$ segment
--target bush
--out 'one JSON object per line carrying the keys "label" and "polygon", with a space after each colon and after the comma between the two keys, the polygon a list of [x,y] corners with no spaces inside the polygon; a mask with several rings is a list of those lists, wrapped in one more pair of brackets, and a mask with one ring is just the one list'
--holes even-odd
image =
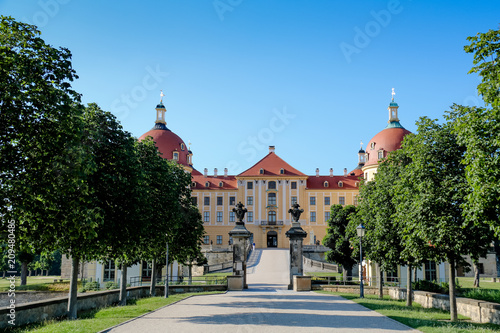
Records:
{"label": "bush", "polygon": [[500,303],[500,290],[482,289],[468,289],[462,292],[462,296],[468,298],[472,298],[472,299],[488,301],[489,302]]}
{"label": "bush", "polygon": [[412,287],[414,290],[418,290],[431,292],[438,293],[447,294],[449,290],[448,287],[444,288],[443,285],[449,285],[445,282],[439,284],[434,281],[421,280],[415,281],[417,282],[412,283]]}
{"label": "bush", "polygon": [[100,289],[100,283],[96,281],[92,282],[89,282],[85,283],[81,290],[83,291],[81,292],[90,291],[99,291]]}
{"label": "bush", "polygon": [[113,281],[107,281],[105,285],[105,289],[110,290],[114,289],[118,289],[119,287],[119,285]]}

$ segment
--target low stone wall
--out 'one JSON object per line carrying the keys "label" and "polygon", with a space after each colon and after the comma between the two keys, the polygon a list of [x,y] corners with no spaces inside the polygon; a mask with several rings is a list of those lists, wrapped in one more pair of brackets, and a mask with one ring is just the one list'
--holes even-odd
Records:
{"label": "low stone wall", "polygon": [[[50,299],[64,297],[69,293],[65,292],[29,291],[16,291],[15,294],[16,305],[28,303],[37,301],[46,300]],[[10,297],[8,297],[8,292],[0,292],[0,308],[5,307],[9,305]]]}
{"label": "low stone wall", "polygon": [[[60,317],[67,316],[68,296],[41,301],[37,301],[19,305],[16,299],[15,314],[15,325],[18,326]],[[108,306],[117,303],[119,299],[119,289],[114,290],[84,293],[78,294],[77,310],[81,311]],[[228,289],[226,285],[175,285],[169,287],[169,292],[173,294],[180,293],[213,291],[224,291]],[[131,287],[127,288],[127,298],[136,299],[150,296],[149,290],[149,286],[140,286],[138,287]],[[3,306],[0,310],[0,317],[3,318],[0,322],[0,328],[5,328],[10,326],[7,321],[13,318],[9,316],[12,309]],[[164,286],[156,286],[156,295],[160,296],[164,295]]]}
{"label": "low stone wall", "polygon": [[[322,290],[331,292],[346,293],[359,294],[360,290],[359,285],[314,285],[313,283],[312,288],[314,290]],[[364,286],[364,295],[378,295],[378,287],[372,287]],[[383,289],[384,295],[389,295],[389,288],[385,287]]]}
{"label": "low stone wall", "polygon": [[[472,321],[480,323],[487,323],[500,324],[500,304],[465,298],[457,297],[457,313],[464,316],[470,317]],[[450,303],[448,295],[416,290],[418,291],[413,291],[413,301],[420,304],[425,308],[438,308],[447,311],[450,309]],[[390,297],[394,299],[406,299],[406,289],[392,287],[388,289]]]}

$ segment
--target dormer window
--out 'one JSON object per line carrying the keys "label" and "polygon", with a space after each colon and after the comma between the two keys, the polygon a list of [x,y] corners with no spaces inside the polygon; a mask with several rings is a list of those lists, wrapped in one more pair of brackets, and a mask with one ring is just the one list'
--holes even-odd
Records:
{"label": "dormer window", "polygon": [[282,167],[280,170],[280,174],[284,174],[285,172],[285,171]]}
{"label": "dormer window", "polygon": [[378,153],[378,159],[380,159],[384,158],[384,151],[383,150],[379,150]]}
{"label": "dormer window", "polygon": [[222,181],[220,182],[219,183],[219,187],[223,187],[224,183]]}
{"label": "dormer window", "polygon": [[210,183],[208,182],[206,182],[205,185],[205,187],[208,187],[206,188],[210,187]]}
{"label": "dormer window", "polygon": [[192,188],[196,187],[196,182],[192,182],[191,186]]}
{"label": "dormer window", "polygon": [[260,174],[264,174],[264,169],[261,168],[259,172]]}
{"label": "dormer window", "polygon": [[343,187],[343,182],[341,181],[338,182],[338,187]]}
{"label": "dormer window", "polygon": [[179,153],[177,152],[173,152],[173,160],[178,161],[179,159]]}
{"label": "dormer window", "polygon": [[370,146],[371,149],[375,149],[375,142],[372,142]]}
{"label": "dormer window", "polygon": [[185,147],[184,143],[181,143],[180,146],[182,151],[186,150],[185,149]]}
{"label": "dormer window", "polygon": [[355,187],[359,187],[359,181],[356,181],[355,183]]}
{"label": "dormer window", "polygon": [[323,184],[323,186],[326,187],[324,188],[329,187],[329,185],[328,181],[325,181]]}

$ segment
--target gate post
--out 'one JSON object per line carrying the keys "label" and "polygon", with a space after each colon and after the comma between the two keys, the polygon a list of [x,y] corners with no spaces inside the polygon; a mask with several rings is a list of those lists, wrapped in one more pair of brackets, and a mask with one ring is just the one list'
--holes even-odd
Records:
{"label": "gate post", "polygon": [[290,239],[290,283],[288,289],[293,290],[294,276],[303,276],[303,262],[302,258],[303,254],[303,239],[307,236],[307,232],[302,229],[299,222],[298,223],[301,213],[305,210],[299,209],[300,205],[296,203],[292,205],[292,208],[288,211],[292,216],[292,227],[286,232],[286,236]]}
{"label": "gate post", "polygon": [[243,220],[245,213],[248,211],[240,201],[233,210],[237,218],[236,226],[228,233],[233,240],[233,276],[243,276],[243,288],[248,290],[248,286],[246,280],[246,273],[247,257],[248,255],[247,250],[249,247],[248,240],[251,236],[251,232],[247,230],[244,224]]}

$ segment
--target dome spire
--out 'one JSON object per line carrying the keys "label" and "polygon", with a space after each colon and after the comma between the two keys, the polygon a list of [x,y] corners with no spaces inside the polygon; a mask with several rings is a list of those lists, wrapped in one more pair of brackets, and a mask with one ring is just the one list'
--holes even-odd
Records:
{"label": "dome spire", "polygon": [[157,129],[167,129],[165,117],[166,109],[162,101],[163,97],[165,96],[162,90],[161,89],[160,97],[160,101],[158,105],[156,107],[156,114],[157,118],[156,119],[154,128]]}
{"label": "dome spire", "polygon": [[389,120],[388,122],[390,126],[391,124],[392,123],[399,122],[398,113],[398,109],[399,107],[397,103],[395,101],[394,103],[394,98],[395,92],[393,87],[392,90],[392,94],[391,92],[392,97],[391,102],[389,105],[388,109],[389,113]]}

